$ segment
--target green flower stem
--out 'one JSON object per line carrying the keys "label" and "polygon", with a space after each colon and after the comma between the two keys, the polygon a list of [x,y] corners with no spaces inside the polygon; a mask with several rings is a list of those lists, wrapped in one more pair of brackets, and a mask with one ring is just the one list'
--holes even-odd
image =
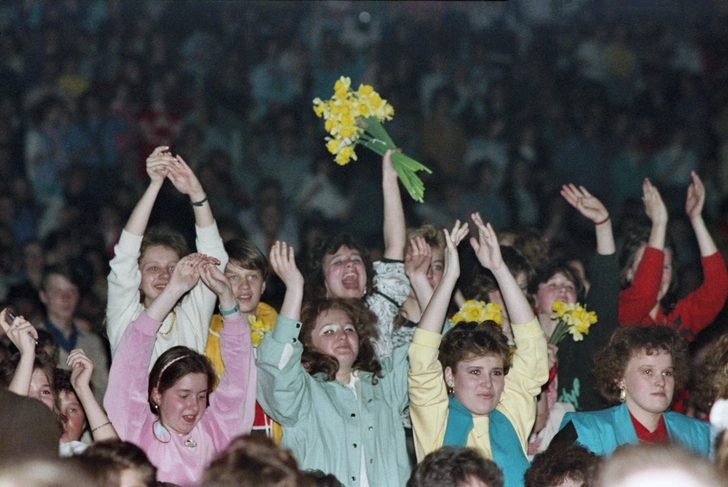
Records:
{"label": "green flower stem", "polygon": [[[416,171],[425,171],[431,174],[431,170],[417,161],[399,152],[394,152],[392,156],[393,167],[397,173],[399,178],[407,191],[414,200],[423,203],[424,188],[424,184],[420,178],[416,175]],[[368,117],[361,120],[365,130],[360,135],[357,143],[373,151],[383,157],[387,150],[396,148],[396,146],[383,127],[375,117]]]}

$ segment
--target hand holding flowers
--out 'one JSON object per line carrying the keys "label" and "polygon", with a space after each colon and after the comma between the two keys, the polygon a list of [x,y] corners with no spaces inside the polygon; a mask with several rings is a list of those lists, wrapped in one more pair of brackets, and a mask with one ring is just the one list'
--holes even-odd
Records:
{"label": "hand holding flowers", "polygon": [[[351,88],[351,80],[347,77],[341,77],[335,84],[333,98],[323,102],[319,97],[313,100],[313,109],[317,116],[325,120],[325,129],[330,135],[325,138],[327,150],[335,156],[335,161],[340,165],[346,165],[352,160],[358,160],[354,149],[357,144],[363,145],[378,154],[384,156],[388,149],[393,149],[397,147],[380,123],[392,119],[395,110],[369,85],[361,85],[355,93]],[[431,173],[430,169],[400,152],[394,152],[392,156],[393,167],[412,198],[419,202],[423,202],[424,185],[415,172],[422,170]]]}

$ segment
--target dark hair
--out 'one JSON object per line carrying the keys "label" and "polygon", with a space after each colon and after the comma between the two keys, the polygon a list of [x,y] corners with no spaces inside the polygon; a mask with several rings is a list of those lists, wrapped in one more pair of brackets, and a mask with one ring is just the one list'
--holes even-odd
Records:
{"label": "dark hair", "polygon": [[148,400],[152,413],[159,415],[158,406],[152,398],[152,392],[155,387],[161,395],[185,376],[192,373],[201,373],[207,376],[208,392],[207,404],[209,407],[209,394],[216,379],[215,371],[209,359],[203,355],[183,346],[175,346],[165,352],[157,359],[150,373],[148,388]]}
{"label": "dark hair", "polygon": [[36,349],[42,349],[52,358],[55,363],[59,363],[60,352],[60,348],[57,342],[51,333],[46,330],[42,329],[36,329],[38,337],[37,342]]}
{"label": "dark hair", "polygon": [[442,340],[439,350],[439,357],[443,370],[449,366],[454,372],[459,362],[489,355],[500,357],[503,361],[504,373],[508,373],[511,360],[511,353],[507,338],[503,333],[500,327],[493,321],[486,321],[482,323],[472,322],[465,322],[459,323],[446,333]]}
{"label": "dark hair", "polygon": [[695,406],[700,411],[708,413],[716,399],[728,399],[728,332],[713,342],[709,348],[702,366],[698,370],[694,370],[696,377],[696,384],[690,395],[690,400]]}
{"label": "dark hair", "polygon": [[424,224],[423,226],[408,229],[407,234],[407,240],[405,246],[405,255],[410,249],[410,240],[416,237],[422,237],[429,246],[438,248],[443,252],[446,250],[446,244],[444,234],[441,229],[437,229],[433,224]]}
{"label": "dark hair", "polygon": [[[56,368],[56,363],[48,354],[41,350],[37,350],[34,358],[33,370],[39,369],[45,374],[52,389],[56,393],[54,378],[54,372]],[[21,358],[20,352],[16,352],[10,357],[0,363],[0,388],[6,389],[9,387]]]}
{"label": "dark hair", "polygon": [[529,293],[535,296],[538,292],[539,286],[545,283],[555,275],[561,273],[570,281],[574,284],[576,291],[576,296],[577,302],[583,302],[585,295],[585,288],[578,272],[567,260],[556,260],[548,262],[536,270],[534,277],[529,283]]}
{"label": "dark hair", "polygon": [[43,271],[40,286],[41,291],[46,291],[50,278],[57,275],[66,279],[78,288],[77,277],[72,268],[67,264],[55,264],[44,267]]}
{"label": "dark hair", "polygon": [[340,364],[336,358],[321,353],[315,350],[312,339],[312,333],[321,314],[333,310],[341,310],[350,318],[357,332],[359,343],[359,352],[352,368],[356,370],[367,371],[373,374],[372,382],[376,385],[376,377],[383,377],[381,365],[377,359],[373,344],[378,335],[375,325],[377,317],[361,300],[336,298],[331,300],[322,299],[306,303],[302,309],[301,318],[302,326],[299,338],[304,349],[301,360],[308,372],[312,375],[322,371],[326,376],[326,380],[330,381],[335,379]]}
{"label": "dark hair", "polygon": [[166,226],[155,226],[147,230],[144,234],[140,248],[139,261],[144,257],[145,253],[150,247],[159,246],[167,247],[175,252],[178,256],[180,260],[191,252],[186,240],[180,233]]}
{"label": "dark hair", "polygon": [[525,487],[557,487],[567,480],[582,481],[582,487],[592,487],[600,458],[579,444],[570,444],[563,442],[551,444],[547,450],[536,455],[531,465],[526,472],[524,477]]}
{"label": "dark hair", "polygon": [[145,452],[136,445],[126,441],[104,441],[93,443],[82,453],[73,457],[74,461],[78,462],[87,473],[95,477],[99,484],[109,487],[119,487],[121,475],[124,470],[131,469],[136,470],[145,486],[152,487],[156,486],[156,479],[157,469],[149,460]]}
{"label": "dark hair", "polygon": [[[508,246],[500,245],[501,254],[504,262],[508,268],[511,274],[515,278],[518,274],[522,272],[526,274],[527,282],[531,282],[535,276],[535,270],[523,252],[512,246]],[[489,269],[480,267],[472,282],[470,295],[471,294],[475,300],[490,302],[489,293],[500,289],[495,277]]]}
{"label": "dark hair", "polygon": [[[636,255],[639,248],[648,244],[651,230],[650,227],[640,226],[631,229],[626,237],[619,256],[619,264],[621,271],[621,280],[620,282],[622,290],[628,288],[631,283],[627,278],[627,272],[633,265],[636,259]],[[675,245],[671,236],[668,232],[665,236],[664,250],[672,252],[673,262],[676,258]],[[675,291],[677,284],[677,280],[673,278],[668,293],[669,295]]]}
{"label": "dark hair", "polygon": [[687,381],[689,373],[689,360],[687,343],[676,330],[666,326],[649,327],[645,326],[631,326],[617,329],[612,335],[607,345],[595,354],[593,372],[598,390],[607,400],[615,403],[619,400],[620,390],[618,384],[619,380],[623,377],[628,363],[634,356],[644,351],[650,356],[664,351],[671,355],[674,369],[675,391],[680,390]]}
{"label": "dark hair", "polygon": [[327,474],[320,470],[307,470],[303,472],[303,476],[307,479],[312,483],[311,487],[345,487],[343,483],[338,480],[333,474]]}
{"label": "dark hair", "polygon": [[366,293],[370,294],[374,291],[373,282],[373,267],[369,255],[368,249],[362,245],[352,236],[346,232],[338,235],[319,238],[310,253],[305,271],[305,275],[306,285],[305,290],[306,294],[305,299],[308,300],[326,298],[327,294],[323,264],[326,255],[334,255],[343,245],[352,250],[358,251],[362,258],[365,267],[367,279],[366,282]]}
{"label": "dark hair", "polygon": [[244,269],[251,270],[257,270],[261,272],[263,281],[267,280],[268,274],[268,262],[265,256],[255,244],[248,240],[238,238],[234,238],[226,242],[224,245],[229,258],[229,262]]}
{"label": "dark hair", "polygon": [[203,476],[200,486],[205,487],[297,487],[303,485],[302,477],[295,459],[290,451],[279,448],[270,439],[256,436],[241,436],[232,440],[228,447],[210,464]]}
{"label": "dark hair", "polygon": [[464,448],[449,446],[445,446],[427,455],[416,467],[407,482],[405,487],[460,487],[466,482],[474,478],[481,481],[489,487],[502,487],[504,483],[503,474],[494,461],[483,458],[475,448]]}

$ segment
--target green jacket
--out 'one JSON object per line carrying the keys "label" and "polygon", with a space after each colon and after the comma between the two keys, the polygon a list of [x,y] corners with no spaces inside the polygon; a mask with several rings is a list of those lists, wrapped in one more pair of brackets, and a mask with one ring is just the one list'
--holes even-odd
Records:
{"label": "green jacket", "polygon": [[292,450],[302,470],[315,469],[335,475],[345,486],[359,487],[363,458],[369,484],[373,487],[400,487],[406,484],[410,471],[400,414],[408,404],[407,383],[408,364],[406,347],[400,347],[389,357],[381,361],[384,376],[372,385],[372,373],[360,372],[355,394],[351,388],[337,381],[325,381],[321,373],[314,377],[306,372],[300,362],[303,348],[298,339],[301,323],[279,316],[274,330],[268,333],[257,349],[258,384],[256,397],[264,411],[283,427],[282,447]]}

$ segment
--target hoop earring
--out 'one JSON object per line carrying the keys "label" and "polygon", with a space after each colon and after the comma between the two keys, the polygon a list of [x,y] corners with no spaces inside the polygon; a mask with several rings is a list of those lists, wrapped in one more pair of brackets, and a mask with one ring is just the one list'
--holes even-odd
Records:
{"label": "hoop earring", "polygon": [[620,387],[620,393],[619,398],[621,403],[624,403],[626,400],[626,389],[624,385]]}

